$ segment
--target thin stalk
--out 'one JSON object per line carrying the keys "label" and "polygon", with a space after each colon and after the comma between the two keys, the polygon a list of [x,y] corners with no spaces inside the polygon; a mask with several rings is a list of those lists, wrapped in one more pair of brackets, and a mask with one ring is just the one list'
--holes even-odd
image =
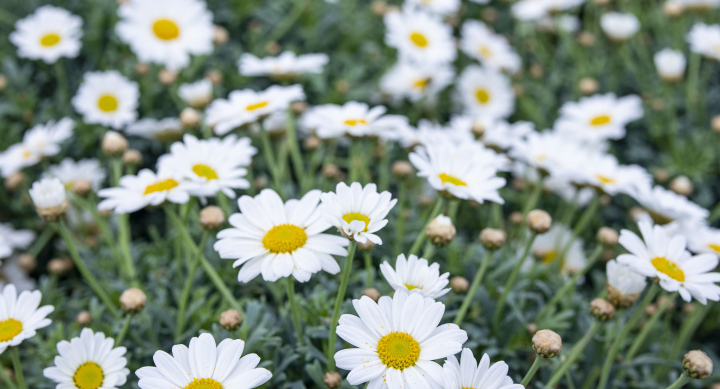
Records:
{"label": "thin stalk", "polygon": [[18,388],[21,389],[26,389],[26,387],[22,368],[22,364],[20,360],[19,352],[17,347],[11,347],[10,354],[14,370]]}
{"label": "thin stalk", "polygon": [[292,110],[288,109],[287,118],[288,116],[287,123],[286,137],[287,143],[290,149],[290,153],[293,166],[297,181],[301,183],[304,176],[305,170],[304,164],[300,150],[296,133],[296,122]]}
{"label": "thin stalk", "polygon": [[515,266],[507,280],[502,293],[498,301],[495,312],[493,316],[493,328],[498,329],[500,322],[500,317],[508,295],[516,281],[523,264],[529,252],[537,234],[532,232],[529,239],[527,241],[522,255]]}
{"label": "thin stalk", "polygon": [[277,164],[272,144],[269,133],[267,132],[261,124],[260,135],[261,138],[263,155],[266,162],[270,171],[273,181],[273,185],[277,191],[280,191],[281,185],[281,179],[279,170]]}
{"label": "thin stalk", "polygon": [[521,383],[522,386],[526,387],[534,376],[541,366],[544,358],[539,355],[536,355],[535,361],[534,361],[529,370],[523,379]]}
{"label": "thin stalk", "polygon": [[598,321],[594,321],[583,337],[572,349],[566,360],[560,365],[546,385],[548,387],[554,387],[562,378],[591,340],[597,333],[602,326]]}
{"label": "thin stalk", "polygon": [[471,285],[454,320],[454,324],[459,325],[461,324],[469,308],[477,290],[482,280],[492,258],[492,251],[486,250],[481,263],[474,277]]}
{"label": "thin stalk", "polygon": [[372,253],[369,251],[364,251],[363,254],[365,264],[366,274],[366,280],[365,284],[366,288],[371,288],[373,285],[373,270]]}
{"label": "thin stalk", "polygon": [[406,199],[407,196],[406,183],[403,179],[398,184],[398,201],[397,206],[398,210],[395,231],[395,239],[393,247],[393,253],[396,258],[401,252],[406,222],[405,211],[407,202]]}
{"label": "thin stalk", "polygon": [[36,258],[43,249],[52,238],[55,232],[53,228],[46,228],[35,241],[26,254],[30,255]]}
{"label": "thin stalk", "polygon": [[650,332],[655,326],[660,317],[662,317],[666,310],[673,302],[675,295],[671,294],[665,299],[658,309],[644,325],[641,331],[636,337],[627,353],[625,354],[624,359],[628,361],[631,361],[643,345],[645,340]]}
{"label": "thin stalk", "polygon": [[710,310],[710,305],[704,305],[701,307],[696,307],[690,318],[684,321],[681,327],[675,343],[673,346],[672,350],[667,359],[668,360],[673,360],[679,356],[681,348],[682,350],[689,340]]}
{"label": "thin stalk", "polygon": [[74,203],[92,214],[93,219],[99,228],[100,228],[101,234],[105,243],[110,249],[115,259],[121,264],[123,260],[122,254],[118,250],[114,236],[111,232],[106,220],[101,217],[97,209],[97,206],[86,199],[76,195],[71,196],[71,198]]}
{"label": "thin stalk", "polygon": [[68,94],[67,78],[65,68],[62,59],[58,59],[55,63],[55,70],[57,82],[58,90],[58,101],[60,108],[61,106],[64,113],[67,110]]}
{"label": "thin stalk", "polygon": [[129,313],[127,313],[124,321],[120,331],[117,336],[115,342],[115,347],[119,347],[126,336],[128,332],[131,320],[132,320],[133,314]]}
{"label": "thin stalk", "polygon": [[[186,313],[191,288],[200,261],[199,254],[196,254],[189,265],[187,278],[186,278],[180,300],[179,300],[177,321],[176,325],[175,338],[178,341],[185,327]],[[199,252],[202,252],[207,243],[210,234],[206,231],[203,231],[199,246]]]}
{"label": "thin stalk", "polygon": [[689,382],[691,381],[691,379],[686,372],[683,372],[682,374],[674,383],[667,387],[667,389],[678,389],[684,386]]}
{"label": "thin stalk", "polygon": [[342,303],[343,303],[352,267],[353,259],[357,244],[355,241],[350,241],[348,252],[344,266],[340,285],[339,286],[335,302],[329,335],[329,339],[327,353],[327,371],[335,371],[336,368],[334,359],[336,336],[337,338],[336,329],[340,314]]}
{"label": "thin stalk", "polygon": [[523,215],[527,215],[536,205],[542,192],[544,181],[544,176],[540,174],[540,178],[538,180],[523,209]]}
{"label": "thin stalk", "polygon": [[120,244],[120,250],[122,253],[123,261],[125,265],[125,271],[128,278],[133,285],[137,285],[137,276],[134,265],[130,248],[131,232],[130,233],[129,214],[117,214],[119,240]]}
{"label": "thin stalk", "polygon": [[444,196],[439,195],[436,201],[435,205],[433,209],[430,213],[428,218],[426,222],[416,238],[407,256],[417,254],[426,236],[426,232],[427,226],[433,219],[439,215],[441,211],[444,204]]}
{"label": "thin stalk", "polygon": [[431,258],[434,253],[436,249],[436,245],[429,241],[427,241],[421,258],[423,258],[427,259]]}
{"label": "thin stalk", "polygon": [[569,249],[572,244],[578,236],[584,232],[587,227],[594,218],[596,214],[600,204],[600,196],[598,192],[593,198],[590,204],[583,213],[581,217],[573,229],[571,237],[563,248],[562,254],[565,255]]}
{"label": "thin stalk", "polygon": [[5,369],[6,368],[1,365],[0,366],[0,383],[7,383],[10,389],[17,389],[17,387],[13,381],[13,379],[6,373]]}
{"label": "thin stalk", "polygon": [[299,312],[296,303],[294,287],[294,279],[291,277],[286,277],[286,280],[288,299],[291,310],[292,320],[295,330],[297,338],[297,345],[301,346],[303,342],[302,331],[302,326],[300,321]]}

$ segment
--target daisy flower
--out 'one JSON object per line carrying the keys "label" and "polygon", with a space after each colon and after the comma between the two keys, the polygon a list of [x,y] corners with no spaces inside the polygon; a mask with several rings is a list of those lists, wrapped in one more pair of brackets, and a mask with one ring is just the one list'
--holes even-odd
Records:
{"label": "daisy flower", "polygon": [[14,285],[19,292],[32,290],[36,288],[36,283],[34,278],[28,275],[28,272],[20,266],[18,257],[13,257],[3,261],[0,267],[0,288],[4,288],[6,286],[11,284]]}
{"label": "daisy flower", "polygon": [[471,142],[474,140],[466,134],[459,132],[447,127],[430,121],[426,119],[420,119],[416,127],[406,126],[402,127],[398,133],[398,140],[402,147],[410,149],[418,146],[440,142],[448,142],[454,144],[460,144],[463,142]]}
{"label": "daisy flower", "polygon": [[720,230],[703,225],[696,226],[689,231],[689,233],[683,234],[688,240],[688,246],[690,250],[695,253],[711,253],[720,256]]}
{"label": "daisy flower", "polygon": [[521,59],[503,36],[496,34],[492,31],[482,22],[473,20],[468,20],[462,25],[461,34],[460,49],[469,56],[479,61],[484,65],[491,68],[503,71],[514,73],[519,70],[521,63]]}
{"label": "daisy flower", "polygon": [[642,238],[628,230],[622,230],[620,235],[619,242],[629,253],[620,255],[617,259],[619,263],[627,265],[634,271],[644,276],[659,279],[660,286],[668,292],[678,292],[687,303],[694,298],[705,305],[708,300],[716,301],[720,300],[720,286],[713,284],[720,281],[720,273],[709,272],[718,266],[718,257],[713,254],[703,254],[692,256],[686,249],[686,241],[684,237],[676,235],[672,236],[661,226],[653,226],[648,222],[641,221],[638,225]]}
{"label": "daisy flower", "polygon": [[457,90],[466,112],[473,115],[482,116],[487,116],[495,118],[505,118],[509,116],[514,112],[515,104],[515,97],[509,79],[504,75],[498,71],[490,68],[485,68],[475,65],[470,65],[461,74],[457,83]]}
{"label": "daisy flower", "polygon": [[609,300],[618,306],[625,308],[629,307],[637,301],[647,284],[646,277],[633,271],[626,265],[621,264],[614,260],[610,260],[606,267],[608,296]]}
{"label": "daisy flower", "polygon": [[313,73],[322,73],[324,66],[329,62],[329,57],[325,54],[305,54],[298,56],[293,52],[289,51],[285,51],[277,57],[271,57],[259,58],[249,53],[243,54],[238,62],[239,73],[244,76],[269,76],[282,78],[287,77],[291,78],[302,74]]}
{"label": "daisy flower", "polygon": [[567,102],[560,108],[560,116],[555,124],[555,129],[559,132],[573,137],[580,140],[592,143],[608,139],[622,139],[625,135],[626,131],[625,127],[631,122],[642,118],[643,114],[642,101],[638,96],[632,94],[618,99],[614,93],[586,97],[577,102]]}
{"label": "daisy flower", "polygon": [[238,200],[240,213],[232,214],[228,220],[233,227],[219,232],[214,247],[221,257],[235,259],[234,267],[242,266],[238,275],[239,282],[248,282],[261,273],[264,280],[273,282],[291,275],[300,282],[308,281],[313,273],[323,270],[331,274],[337,274],[340,270],[339,266],[332,256],[347,256],[347,239],[338,236],[321,233],[331,226],[323,220],[317,206],[322,192],[318,190],[310,191],[299,200],[290,200],[283,204],[282,200],[277,193],[270,189],[265,189],[255,198],[245,195]]}
{"label": "daisy flower", "polygon": [[185,135],[182,142],[177,142],[170,146],[170,153],[160,157],[158,161],[158,168],[159,172],[172,171],[177,172],[185,181],[186,190],[191,195],[201,197],[214,197],[219,191],[231,198],[236,197],[234,189],[247,189],[251,184],[244,178],[247,173],[246,166],[250,165],[253,156],[258,150],[251,146],[249,138],[238,138],[234,135],[227,136],[223,139],[213,138],[206,140],[199,140],[191,135]]}
{"label": "daisy flower", "polygon": [[98,204],[98,210],[112,210],[119,214],[131,213],[151,205],[156,207],[166,201],[178,204],[186,203],[190,199],[186,186],[179,174],[174,171],[168,171],[155,173],[148,169],[142,169],[135,175],[123,176],[119,182],[119,187],[98,190],[98,196],[105,199]]}
{"label": "daisy flower", "polygon": [[695,24],[687,35],[686,40],[690,45],[690,50],[695,53],[700,54],[708,58],[720,61],[720,24],[709,25],[702,23]]}
{"label": "daisy flower", "polygon": [[139,89],[137,83],[130,81],[116,71],[106,71],[104,72],[90,72],[86,73],[76,95],[72,99],[72,103],[76,111],[83,116],[83,121],[90,124],[100,124],[117,129],[136,120],[139,94]]}
{"label": "daisy flower", "polygon": [[608,12],[603,14],[600,20],[600,24],[604,32],[611,40],[619,42],[624,41],[636,34],[640,29],[640,23],[636,16],[630,13]]}
{"label": "daisy flower", "polygon": [[457,12],[460,8],[461,3],[460,0],[407,0],[405,4],[408,6],[426,10],[434,14],[444,16],[452,14]]}
{"label": "daisy flower", "polygon": [[145,118],[137,121],[127,126],[124,131],[126,134],[163,142],[173,141],[182,137],[183,130],[181,121],[175,117],[170,117],[162,119]]}
{"label": "daisy flower", "polygon": [[288,87],[274,85],[261,92],[257,92],[249,89],[232,91],[227,99],[218,99],[212,102],[206,111],[206,123],[214,128],[214,132],[218,135],[223,135],[240,126],[254,122],[274,112],[287,109],[292,101],[305,100],[305,95],[300,85],[295,85]]}
{"label": "daisy flower", "polygon": [[407,126],[407,118],[399,115],[386,115],[386,109],[383,105],[371,108],[365,103],[350,101],[341,106],[332,104],[323,105],[314,107],[305,114],[302,120],[303,127],[310,130],[314,130],[319,137],[325,139],[339,138],[345,136],[359,137],[368,136],[377,136],[384,139],[395,139],[400,128]]}
{"label": "daisy flower", "polygon": [[76,162],[69,158],[65,158],[59,165],[50,165],[48,175],[52,177],[56,177],[62,182],[66,189],[70,189],[77,180],[85,180],[90,181],[93,191],[97,191],[100,187],[106,177],[106,173],[97,159],[84,159]]}
{"label": "daisy flower", "polygon": [[39,307],[42,296],[40,291],[23,291],[18,296],[16,288],[12,283],[5,286],[0,294],[0,355],[9,347],[18,346],[23,340],[31,338],[36,335],[36,330],[43,328],[51,324],[51,320],[45,317],[55,309],[50,305]]}
{"label": "daisy flower", "polygon": [[386,261],[380,265],[380,269],[386,280],[395,291],[399,290],[411,293],[418,293],[425,297],[436,299],[444,295],[451,290],[447,288],[449,273],[439,274],[439,263],[428,264],[428,260],[423,258],[419,258],[415,255],[411,255],[406,259],[405,254],[400,254],[397,258],[395,269]]}
{"label": "daisy flower", "polygon": [[119,7],[118,12],[120,19],[115,28],[116,32],[122,41],[128,44],[140,61],[160,64],[173,71],[177,71],[189,65],[191,55],[203,55],[210,54],[213,50],[213,39],[215,28],[212,22],[212,14],[207,9],[204,1],[196,0],[156,0],[152,1],[136,0],[130,0]]}
{"label": "daisy flower", "polygon": [[68,118],[64,118],[56,122],[52,121],[45,124],[39,124],[30,129],[24,134],[23,141],[10,147],[0,155],[0,171],[5,178],[25,168],[36,164],[44,158],[56,155],[60,152],[62,143],[72,136],[75,122]]}
{"label": "daisy flower", "polygon": [[520,20],[531,21],[536,21],[552,13],[556,13],[560,11],[569,9],[580,5],[586,1],[584,0],[521,0],[511,6],[511,12],[514,17]]}
{"label": "daisy flower", "polygon": [[[559,223],[554,223],[549,231],[536,237],[531,247],[532,254],[543,264],[550,264],[559,262],[562,274],[571,274],[581,271],[588,262],[583,249],[584,242],[579,237],[571,241],[572,237],[572,231],[567,227]],[[567,249],[563,257],[563,250]],[[530,263],[529,259],[526,263]]]}
{"label": "daisy flower", "polygon": [[11,223],[0,223],[0,258],[5,258],[11,255],[14,250],[19,249],[27,249],[35,239],[35,232],[28,230],[15,230]]}
{"label": "daisy flower", "polygon": [[582,186],[588,185],[603,191],[605,193],[613,196],[619,193],[628,193],[639,187],[649,188],[652,182],[652,178],[643,167],[636,165],[620,165],[615,157],[610,155],[590,153],[586,158],[584,162],[572,168],[571,179],[575,184]]}
{"label": "daisy flower", "polygon": [[422,63],[415,64],[401,61],[396,64],[387,71],[380,80],[380,89],[382,93],[391,96],[397,101],[401,100],[405,98],[413,102],[417,102],[424,98],[433,98],[450,84],[455,74],[453,67],[448,64]]}
{"label": "daisy flower", "polygon": [[192,107],[197,108],[202,108],[209,104],[213,96],[213,87],[212,83],[209,79],[205,78],[195,82],[182,84],[178,88],[178,94],[182,100]]}
{"label": "daisy flower", "polygon": [[382,240],[375,234],[388,223],[386,216],[396,203],[398,199],[391,199],[391,194],[387,191],[378,194],[376,184],[368,184],[363,188],[360,183],[354,182],[349,186],[342,181],[336,185],[336,192],[323,193],[320,198],[322,202],[320,210],[325,220],[331,225],[337,228],[346,238],[362,243],[367,243],[368,240],[376,244],[382,244]]}
{"label": "daisy flower", "polygon": [[490,365],[490,358],[488,354],[484,354],[479,364],[477,362],[470,349],[464,348],[461,354],[461,359],[459,363],[454,355],[448,356],[443,367],[445,382],[442,389],[460,389],[471,388],[494,389],[525,389],[521,384],[514,384],[512,379],[508,375],[509,367],[505,362],[501,361]]}
{"label": "daisy flower", "polygon": [[410,161],[418,171],[417,176],[426,178],[431,186],[439,192],[448,194],[459,199],[473,200],[479,203],[483,203],[487,200],[502,204],[505,202],[497,191],[506,184],[506,179],[496,176],[498,162],[488,153],[478,153],[482,146],[467,143],[459,145],[453,145],[448,142],[441,142],[417,148],[409,156]]}
{"label": "daisy flower", "polygon": [[522,121],[511,123],[501,119],[497,119],[489,116],[476,116],[460,115],[452,118],[449,125],[452,131],[462,134],[461,139],[469,139],[476,138],[482,142],[485,146],[492,149],[501,151],[510,149],[519,142],[523,141],[527,135],[534,132],[534,124],[530,122]]}
{"label": "daisy flower", "polygon": [[56,62],[60,57],[76,58],[81,48],[82,28],[82,19],[62,8],[45,5],[36,9],[33,14],[16,22],[14,31],[9,35],[9,39],[18,49],[18,56],[33,59],[40,59],[49,64]]}
{"label": "daisy flower", "polygon": [[65,214],[68,204],[65,187],[59,179],[52,177],[45,177],[33,183],[29,193],[38,214],[42,217],[53,221]]}
{"label": "daisy flower", "polygon": [[126,383],[129,371],[126,367],[127,361],[125,357],[126,347],[113,347],[114,339],[108,338],[101,332],[95,333],[90,329],[84,328],[79,336],[68,341],[62,341],[57,344],[58,355],[55,359],[55,366],[44,369],[43,375],[58,384],[57,388],[78,389],[100,388],[107,389],[120,387]]}
{"label": "daisy flower", "polygon": [[658,73],[663,80],[670,82],[678,81],[682,79],[686,68],[686,58],[682,51],[673,50],[669,48],[665,48],[654,55],[654,63]]}
{"label": "daisy flower", "polygon": [[664,225],[676,221],[682,223],[695,221],[704,219],[709,216],[709,211],[689,200],[685,197],[677,194],[660,186],[656,186],[652,188],[639,186],[628,192],[650,215],[655,223]]}
{"label": "daisy flower", "polygon": [[439,17],[412,7],[407,7],[401,12],[393,12],[386,14],[384,19],[386,27],[385,43],[389,46],[397,49],[401,60],[423,63],[448,63],[454,61],[457,54],[453,40],[451,27],[441,22]]}
{"label": "daisy flower", "polygon": [[174,388],[197,389],[241,389],[249,389],[257,387],[269,381],[272,375],[267,369],[257,367],[261,359],[255,354],[249,354],[241,357],[245,344],[243,340],[224,339],[218,346],[212,334],[205,333],[191,339],[188,347],[184,345],[177,345],[173,346],[171,355],[163,351],[156,351],[153,357],[155,367],[143,367],[136,371],[139,381],[138,385],[140,389],[167,389]]}
{"label": "daisy flower", "polygon": [[467,334],[456,325],[452,324],[439,325],[445,310],[445,305],[430,298],[424,298],[418,293],[407,294],[404,290],[397,290],[392,298],[383,295],[377,303],[365,295],[359,300],[352,300],[358,316],[346,314],[341,316],[337,330],[338,336],[357,348],[341,350],[335,354],[336,365],[341,369],[350,370],[346,380],[352,385],[358,385],[369,381],[369,388],[383,388],[394,389],[423,387],[434,388],[443,383],[443,370],[434,360],[448,357],[460,351],[467,338]]}
{"label": "daisy flower", "polygon": [[510,156],[516,160],[524,163],[531,168],[535,169],[545,174],[560,178],[566,175],[574,167],[579,163],[578,160],[588,151],[577,142],[564,136],[555,131],[545,131],[543,132],[533,132],[528,134],[524,140],[516,142],[509,152]]}

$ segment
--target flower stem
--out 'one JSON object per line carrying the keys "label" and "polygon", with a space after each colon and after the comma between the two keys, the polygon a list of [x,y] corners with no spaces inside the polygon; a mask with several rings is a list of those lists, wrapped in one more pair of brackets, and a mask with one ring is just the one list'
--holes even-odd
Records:
{"label": "flower stem", "polygon": [[656,312],[655,312],[645,324],[640,332],[636,337],[627,353],[625,354],[624,359],[628,361],[632,360],[642,346],[644,341],[659,319],[673,302],[675,295],[673,294],[667,296]]}
{"label": "flower stem", "polygon": [[595,216],[600,204],[600,196],[598,192],[592,199],[590,204],[582,215],[573,229],[571,237],[563,248],[563,257],[569,249],[572,244],[579,235],[582,234],[592,220]]}
{"label": "flower stem", "polygon": [[418,234],[407,256],[417,254],[426,236],[426,232],[427,226],[433,219],[439,215],[441,211],[444,204],[444,198],[440,195],[437,199],[435,205],[422,229]]}
{"label": "flower stem", "polygon": [[17,347],[11,347],[10,354],[14,370],[18,388],[21,389],[26,389],[26,387],[22,368],[22,364],[20,360],[19,352]]}
{"label": "flower stem", "polygon": [[115,341],[115,347],[119,347],[126,336],[128,332],[131,320],[132,320],[133,314],[129,313],[127,313],[124,321],[120,331]]}
{"label": "flower stem", "polygon": [[363,254],[365,263],[366,273],[366,288],[371,288],[373,285],[373,267],[372,256],[371,252],[367,251],[366,250]]}
{"label": "flower stem", "polygon": [[266,162],[271,173],[273,181],[273,185],[279,193],[281,189],[281,179],[278,167],[276,163],[272,144],[269,133],[265,130],[261,123],[259,124],[261,125],[260,134],[261,138],[263,155]]}
{"label": "flower stem", "polygon": [[296,121],[292,110],[288,109],[287,118],[287,125],[286,138],[290,151],[291,159],[296,177],[298,182],[302,182],[303,176],[304,178],[305,169],[301,153],[300,152],[296,131]]}
{"label": "flower stem", "polygon": [[560,365],[546,385],[548,387],[554,387],[562,378],[588,344],[591,339],[592,339],[602,326],[598,321],[594,321],[586,333],[571,350],[571,351],[566,360]]}
{"label": "flower stem", "polygon": [[539,369],[540,368],[544,358],[539,355],[536,355],[535,361],[534,361],[529,370],[523,379],[521,383],[522,386],[526,387]]}
{"label": "flower stem", "polygon": [[352,263],[357,244],[355,241],[350,241],[348,249],[348,254],[343,269],[341,281],[338,290],[334,306],[333,314],[330,328],[327,355],[327,371],[335,371],[335,365],[334,358],[336,338],[337,337],[336,330],[337,324],[340,316],[340,312],[349,280],[350,274],[352,270]]}
{"label": "flower stem", "polygon": [[532,231],[530,236],[526,243],[523,253],[519,259],[507,280],[497,304],[495,312],[493,316],[493,328],[498,329],[499,327],[501,314],[508,295],[516,281],[523,264],[529,252],[537,234]]}
{"label": "flower stem", "polygon": [[683,372],[682,374],[674,383],[667,387],[667,389],[678,389],[684,386],[689,382],[691,381],[691,379],[686,372]]}
{"label": "flower stem", "polygon": [[0,366],[0,383],[7,383],[8,387],[11,389],[17,389],[17,387],[13,381],[13,379],[6,373],[5,369],[1,364]]}
{"label": "flower stem", "polygon": [[492,251],[486,250],[479,267],[475,275],[471,285],[454,320],[454,324],[459,325],[461,324],[469,308],[477,290],[484,276],[492,257]]}
{"label": "flower stem", "polygon": [[288,276],[286,280],[288,299],[291,310],[292,319],[293,325],[295,329],[297,337],[297,345],[301,346],[303,342],[302,331],[302,326],[300,321],[299,312],[296,303],[294,287],[294,280],[292,277]]}
{"label": "flower stem", "polygon": [[125,266],[125,270],[128,278],[133,285],[137,286],[137,276],[133,262],[130,246],[131,235],[129,221],[129,214],[121,214],[117,215],[119,234],[120,248]]}
{"label": "flower stem", "polygon": [[[191,262],[188,269],[188,273],[179,302],[175,336],[176,341],[178,341],[184,329],[186,312],[191,288],[200,260],[198,253]],[[209,235],[207,231],[204,230],[198,248],[201,253],[206,245]]]}
{"label": "flower stem", "polygon": [[35,258],[43,249],[52,238],[55,232],[53,228],[46,228],[35,241],[28,251],[27,253]]}
{"label": "flower stem", "polygon": [[527,215],[536,205],[542,192],[544,181],[544,175],[540,175],[540,177],[536,183],[534,188],[523,209],[523,215]]}

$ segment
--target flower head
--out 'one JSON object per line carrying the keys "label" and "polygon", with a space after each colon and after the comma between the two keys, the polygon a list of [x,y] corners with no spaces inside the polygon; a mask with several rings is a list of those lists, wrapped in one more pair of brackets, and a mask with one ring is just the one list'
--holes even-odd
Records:
{"label": "flower head", "polygon": [[445,273],[440,276],[438,263],[429,264],[427,259],[419,258],[415,255],[410,255],[407,259],[403,253],[398,256],[394,269],[387,261],[380,265],[380,270],[387,281],[394,290],[400,290],[411,293],[418,293],[425,297],[436,299],[444,295],[449,292],[448,283],[449,273]]}
{"label": "flower head", "polygon": [[65,187],[59,179],[47,177],[33,183],[29,193],[39,215],[47,220],[52,221],[57,220],[65,214],[68,204]]}
{"label": "flower head", "polygon": [[471,388],[494,389],[523,389],[524,387],[519,384],[514,384],[512,379],[508,375],[509,366],[502,361],[490,365],[490,358],[488,354],[484,354],[479,364],[470,349],[464,348],[461,354],[461,359],[459,363],[454,355],[449,356],[445,362],[443,369],[445,380],[444,389],[462,389]]}
{"label": "flower head", "polygon": [[119,182],[119,187],[103,189],[98,192],[98,196],[105,199],[97,206],[101,210],[113,210],[118,214],[131,213],[150,205],[157,206],[166,201],[179,204],[187,203],[190,197],[187,191],[187,187],[181,176],[176,171],[166,171],[155,173],[148,169],[143,169],[136,175],[128,175],[121,178]]}
{"label": "flower head", "polygon": [[265,75],[275,77],[295,77],[302,74],[311,73],[322,73],[324,66],[329,62],[329,57],[325,54],[309,54],[297,55],[293,52],[289,51],[285,51],[277,57],[271,57],[259,58],[249,53],[243,54],[238,62],[239,70],[240,74],[247,76],[263,76]]}
{"label": "flower head", "polygon": [[439,17],[413,7],[405,7],[402,12],[393,12],[385,15],[385,22],[386,28],[385,41],[388,46],[398,49],[400,60],[424,63],[448,63],[453,61],[457,54],[452,36],[452,28],[440,21]]}
{"label": "flower head", "polygon": [[506,118],[514,112],[515,106],[515,97],[509,79],[503,74],[498,71],[491,68],[485,68],[475,65],[470,65],[461,74],[457,84],[458,92],[466,112],[473,115],[482,116],[488,116],[494,118]]}
{"label": "flower head", "polygon": [[382,244],[382,240],[375,234],[387,224],[388,220],[384,219],[397,202],[397,199],[391,199],[391,193],[386,191],[378,193],[376,184],[367,184],[364,188],[360,183],[354,182],[349,186],[342,181],[336,185],[336,192],[322,193],[321,198],[322,203],[320,210],[325,220],[330,224],[340,230],[343,235],[360,243],[365,243],[369,240],[376,244]]}
{"label": "flower head", "polygon": [[313,107],[303,116],[302,124],[305,129],[315,132],[320,138],[327,139],[339,138],[345,136],[359,137],[370,136],[375,136],[385,139],[395,139],[399,131],[407,125],[407,118],[399,115],[386,115],[386,109],[383,105],[371,108],[365,103],[350,101],[341,106],[330,104]]}
{"label": "flower head", "polygon": [[76,111],[82,115],[85,122],[91,124],[99,124],[118,129],[136,120],[139,94],[139,89],[137,83],[130,81],[115,70],[102,72],[90,72],[86,73],[76,95],[72,99],[72,104]]}
{"label": "flower head", "polygon": [[73,58],[77,56],[81,48],[82,28],[82,19],[62,8],[45,5],[36,9],[33,14],[16,22],[14,31],[9,36],[9,40],[18,47],[18,56],[33,59],[40,59],[49,64],[55,62],[62,57]]}
{"label": "flower head", "polygon": [[578,102],[567,102],[560,108],[560,116],[555,124],[556,130],[561,134],[570,136],[581,141],[590,142],[596,142],[608,139],[620,139],[625,136],[627,124],[643,117],[642,101],[638,96],[632,95],[618,98],[612,93],[602,95],[596,95],[583,98]]}
{"label": "flower head", "polygon": [[5,286],[0,294],[0,355],[9,347],[17,346],[24,340],[36,336],[36,330],[43,328],[51,324],[51,320],[46,316],[53,311],[54,307],[50,305],[39,307],[42,295],[40,291],[23,291],[18,296],[16,288],[12,283]]}

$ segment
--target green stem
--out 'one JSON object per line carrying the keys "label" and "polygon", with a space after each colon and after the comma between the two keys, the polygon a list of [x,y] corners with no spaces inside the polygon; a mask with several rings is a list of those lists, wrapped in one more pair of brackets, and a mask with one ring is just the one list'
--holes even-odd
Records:
{"label": "green stem", "polygon": [[0,382],[3,383],[7,383],[10,389],[17,389],[17,387],[13,381],[13,379],[6,373],[5,369],[6,368],[1,365],[0,366]]}
{"label": "green stem", "polygon": [[138,284],[136,271],[134,265],[130,247],[131,236],[129,220],[129,214],[117,214],[119,240],[120,244],[120,250],[122,253],[123,261],[125,265],[125,271],[128,278],[135,287]]}
{"label": "green stem", "polygon": [[52,238],[55,232],[53,228],[46,228],[35,241],[26,254],[30,255],[36,258],[43,249]]}
{"label": "green stem", "polygon": [[286,280],[288,299],[291,310],[292,319],[293,325],[295,329],[297,338],[297,345],[301,346],[303,342],[302,331],[302,326],[300,320],[299,312],[296,303],[294,287],[294,280],[292,277],[288,276]]}
{"label": "green stem", "polygon": [[593,321],[592,325],[578,343],[574,345],[567,359],[560,365],[546,385],[548,387],[554,387],[562,378],[591,340],[599,330],[601,328],[601,324],[597,321]]}
{"label": "green stem", "polygon": [[120,331],[115,341],[115,347],[119,347],[126,336],[128,332],[131,320],[132,320],[133,314],[127,313],[124,321]]}
{"label": "green stem", "polygon": [[418,234],[407,256],[417,254],[426,236],[426,232],[427,226],[433,219],[439,215],[441,211],[444,204],[444,196],[439,195],[436,201],[435,205],[422,229]]}
{"label": "green stem", "polygon": [[289,148],[297,182],[302,182],[305,171],[304,163],[302,157],[299,147],[296,131],[296,123],[294,115],[290,109],[288,109],[287,118],[288,116],[286,135]]}
{"label": "green stem", "polygon": [[363,252],[363,253],[366,271],[366,288],[371,288],[373,285],[373,265],[372,256],[371,252],[367,251]]}
{"label": "green stem", "polygon": [[62,59],[58,59],[55,63],[55,68],[58,90],[58,102],[60,107],[62,107],[62,111],[65,112],[67,108],[68,97],[68,93],[67,78],[64,66]]}
{"label": "green stem", "polygon": [[679,334],[668,358],[668,360],[673,360],[679,356],[680,350],[684,348],[691,337],[697,329],[710,310],[710,305],[704,305],[701,307],[695,307],[695,311],[691,315],[689,319],[684,321],[680,329]]}
{"label": "green stem", "polygon": [[464,299],[453,323],[460,326],[469,308],[477,290],[485,274],[491,260],[493,251],[486,250],[481,263],[475,275],[469,290]]}
{"label": "green stem", "polygon": [[631,361],[643,345],[644,341],[659,319],[673,302],[675,295],[672,294],[667,296],[656,312],[655,312],[645,324],[640,332],[635,338],[630,348],[624,357],[624,360]]}
{"label": "green stem", "polygon": [[522,386],[526,387],[539,369],[540,368],[544,358],[539,355],[536,355],[535,361],[534,361],[529,370],[523,379],[521,383]]}
{"label": "green stem", "polygon": [[281,179],[279,170],[276,162],[273,148],[269,133],[265,130],[260,121],[261,130],[260,128],[260,134],[261,138],[263,155],[266,162],[270,171],[273,181],[273,185],[277,191],[280,191],[281,185]]}
{"label": "green stem", "polygon": [[495,312],[493,316],[493,328],[498,329],[500,322],[500,317],[508,295],[516,281],[523,264],[529,252],[537,234],[532,231],[529,238],[527,241],[522,255],[515,266],[507,280],[502,293],[498,301]]}
{"label": "green stem", "polygon": [[544,175],[541,174],[532,192],[523,209],[523,215],[527,215],[532,209],[534,209],[537,203],[542,192],[544,181]]}
{"label": "green stem", "polygon": [[334,359],[336,336],[337,338],[336,329],[340,315],[341,307],[344,300],[345,294],[349,280],[350,275],[352,268],[353,259],[357,244],[355,241],[350,241],[348,252],[344,266],[340,285],[339,286],[335,302],[329,335],[329,339],[327,353],[327,371],[336,371]]}
{"label": "green stem", "polygon": [[14,370],[18,388],[21,389],[26,389],[26,387],[22,368],[22,364],[20,360],[19,352],[17,347],[11,347],[10,354]]}
{"label": "green stem", "polygon": [[686,372],[683,372],[682,374],[674,383],[667,387],[667,389],[678,389],[684,386],[689,382],[691,381],[691,379]]}
{"label": "green stem", "polygon": [[584,232],[584,231],[596,215],[600,202],[600,195],[598,192],[593,198],[590,204],[582,215],[575,226],[572,231],[571,237],[568,241],[563,248],[561,259],[565,255],[577,237]]}
{"label": "green stem", "polygon": [[[188,270],[188,274],[184,284],[178,307],[178,312],[175,336],[176,341],[178,341],[184,330],[186,318],[185,317],[191,289],[200,260],[198,253],[190,263]],[[203,231],[199,246],[198,246],[200,253],[206,245],[209,235],[208,231]]]}

